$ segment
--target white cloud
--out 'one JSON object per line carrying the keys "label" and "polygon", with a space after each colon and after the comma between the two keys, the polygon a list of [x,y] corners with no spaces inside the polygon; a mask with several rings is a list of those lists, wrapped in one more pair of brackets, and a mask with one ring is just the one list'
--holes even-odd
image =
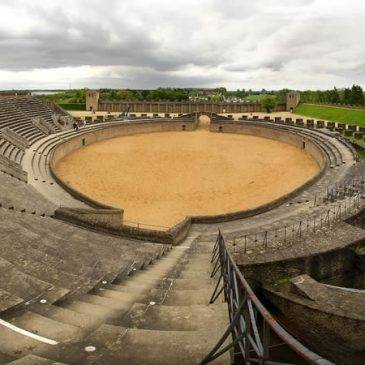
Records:
{"label": "white cloud", "polygon": [[0,88],[66,88],[70,85],[74,87],[116,87],[145,88],[161,86],[225,86],[229,88],[324,88],[359,83],[365,86],[365,49],[363,42],[365,35],[365,2],[358,0],[331,0],[259,0],[255,1],[229,0],[122,0],[47,0],[1,0],[0,8]]}

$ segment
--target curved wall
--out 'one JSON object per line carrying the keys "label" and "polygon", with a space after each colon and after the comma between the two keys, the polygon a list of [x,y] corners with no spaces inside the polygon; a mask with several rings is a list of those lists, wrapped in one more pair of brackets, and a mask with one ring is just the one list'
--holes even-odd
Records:
{"label": "curved wall", "polygon": [[[271,126],[267,125],[258,125],[245,121],[247,122],[236,122],[224,123],[223,128],[223,132],[237,133],[247,134],[277,140],[294,146],[302,149],[305,141],[305,149],[319,164],[320,170],[317,174],[304,184],[293,191],[269,203],[254,209],[209,216],[197,216],[187,217],[182,221],[167,231],[165,231],[169,238],[174,237],[173,243],[182,240],[188,232],[189,228],[192,223],[214,223],[250,217],[264,212],[280,205],[300,192],[316,181],[323,173],[327,165],[327,160],[325,155],[320,146],[312,139],[297,132],[275,128],[275,125]],[[117,125],[111,125],[101,129],[96,129],[86,133],[78,135],[70,139],[55,146],[50,157],[50,169],[53,176],[59,184],[65,188],[68,192],[76,198],[84,202],[93,208],[106,209],[116,209],[94,200],[74,189],[60,178],[55,171],[55,167],[58,161],[68,154],[78,149],[96,142],[127,135],[168,131],[173,131],[194,130],[196,127],[196,123],[191,121],[154,120],[152,121],[145,121],[123,122]],[[139,235],[145,239],[152,232],[159,232],[159,236],[163,231],[141,229],[132,227],[133,232],[132,236],[139,238]],[[216,122],[211,124],[211,132],[219,132],[220,123]],[[122,225],[125,231],[128,226]],[[136,232],[140,231],[141,235]]]}
{"label": "curved wall", "polygon": [[[269,125],[263,123],[259,124],[256,122],[225,122],[223,123],[219,122],[212,123],[210,130],[215,132],[234,133],[245,134],[280,141],[294,146],[300,149],[304,149],[308,153],[317,161],[321,169],[325,168],[327,164],[326,158],[320,146],[314,141],[306,136],[302,135],[299,131],[284,129],[274,125]],[[303,142],[305,142],[305,148],[303,148]]]}

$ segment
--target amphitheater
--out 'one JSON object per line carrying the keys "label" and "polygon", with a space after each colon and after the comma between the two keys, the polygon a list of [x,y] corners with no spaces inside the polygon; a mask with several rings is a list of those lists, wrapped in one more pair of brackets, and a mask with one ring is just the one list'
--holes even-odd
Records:
{"label": "amphitheater", "polygon": [[[54,104],[30,96],[13,94],[0,97],[0,191],[1,239],[0,262],[1,277],[0,298],[0,364],[102,364],[289,364],[363,364],[365,359],[365,307],[364,276],[365,264],[364,167],[351,143],[343,135],[343,130],[362,133],[358,127],[311,119],[293,118],[281,108],[276,114],[192,110],[136,111],[127,118],[118,112],[88,112],[71,115]],[[71,126],[81,118],[87,122],[77,131]]]}

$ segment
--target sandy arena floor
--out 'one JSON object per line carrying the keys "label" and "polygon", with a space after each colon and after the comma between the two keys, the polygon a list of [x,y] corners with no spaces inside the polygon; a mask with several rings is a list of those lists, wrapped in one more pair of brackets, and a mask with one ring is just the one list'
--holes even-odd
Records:
{"label": "sandy arena floor", "polygon": [[211,133],[203,128],[193,132],[171,132],[144,134],[121,137],[97,143],[76,151],[62,159],[57,166],[57,173],[75,188],[85,193],[92,198],[110,205],[124,208],[124,220],[159,226],[172,226],[187,215],[209,215],[252,208],[269,202],[291,191],[311,178],[319,169],[317,162],[310,156],[301,150],[278,141],[244,135]]}

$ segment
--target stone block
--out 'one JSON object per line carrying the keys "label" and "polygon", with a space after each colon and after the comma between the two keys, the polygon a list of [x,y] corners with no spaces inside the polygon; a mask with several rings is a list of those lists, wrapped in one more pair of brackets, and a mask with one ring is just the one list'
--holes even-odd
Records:
{"label": "stone block", "polygon": [[24,150],[30,146],[30,144],[28,140],[27,139],[16,132],[7,127],[2,129],[1,130],[1,137],[7,141],[18,147],[19,149]]}
{"label": "stone block", "polygon": [[360,132],[355,132],[354,134],[354,138],[359,139],[363,138],[364,137],[364,133]]}
{"label": "stone block", "polygon": [[304,125],[304,122],[302,118],[297,118],[295,122],[295,125],[301,127],[305,126]]}
{"label": "stone block", "polygon": [[352,131],[355,132],[357,131],[357,126],[355,125],[347,125],[347,129]]}
{"label": "stone block", "polygon": [[320,128],[324,128],[325,124],[323,120],[317,120],[316,126],[318,127],[316,128],[322,129]]}
{"label": "stone block", "polygon": [[312,119],[307,119],[306,124],[307,124],[307,128],[309,128],[313,129],[314,127],[314,120]]}

